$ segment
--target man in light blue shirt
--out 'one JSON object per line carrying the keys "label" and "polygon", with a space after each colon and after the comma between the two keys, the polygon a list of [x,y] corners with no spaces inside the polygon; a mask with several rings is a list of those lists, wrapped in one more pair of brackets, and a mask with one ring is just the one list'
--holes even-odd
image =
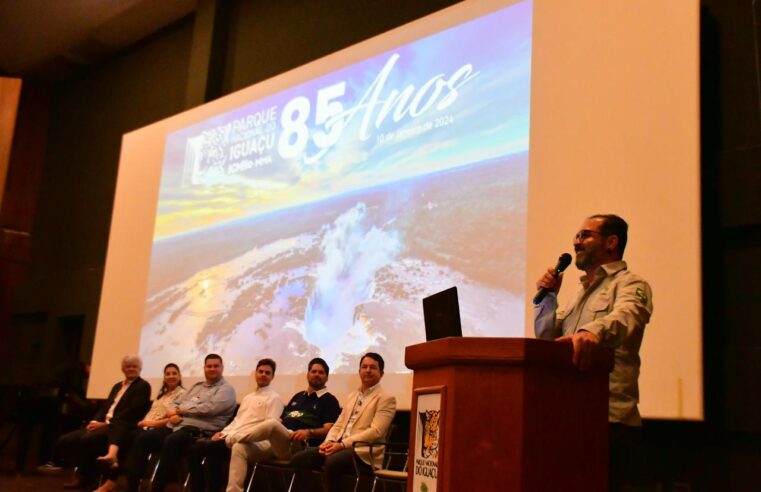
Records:
{"label": "man in light blue shirt", "polygon": [[236,404],[235,389],[223,379],[223,360],[218,354],[210,354],[205,357],[204,366],[205,381],[196,383],[176,402],[170,405],[167,415],[170,419],[168,424],[174,431],[165,439],[161,453],[160,462],[151,491],[162,492],[166,484],[176,473],[178,464],[181,458],[187,455],[188,451],[198,438],[210,437],[226,426],[232,418]]}

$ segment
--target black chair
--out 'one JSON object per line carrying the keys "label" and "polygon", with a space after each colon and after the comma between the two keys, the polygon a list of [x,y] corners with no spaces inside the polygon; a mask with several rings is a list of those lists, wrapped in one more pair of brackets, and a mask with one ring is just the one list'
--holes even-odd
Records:
{"label": "black chair", "polygon": [[[295,479],[295,470],[292,468],[290,459],[271,459],[266,461],[254,462],[251,475],[245,489],[245,492],[250,492],[253,485],[257,470],[262,468],[266,470],[276,470],[283,479],[282,484],[287,492],[292,492]],[[291,456],[297,452],[307,449],[310,446],[299,443],[291,442],[290,447],[290,452]],[[267,480],[268,486],[270,482]]]}
{"label": "black chair", "polygon": [[[362,447],[367,447],[371,458],[373,470],[373,480],[371,492],[375,492],[378,482],[382,483],[384,492],[386,491],[386,483],[394,483],[399,485],[401,491],[406,491],[408,458],[408,443],[377,442],[373,443],[369,442],[358,441],[353,443],[355,468],[357,475],[357,482],[354,490],[356,492],[359,482],[360,468],[359,457],[357,456],[356,449]],[[381,463],[376,464],[373,452],[373,447],[377,448],[379,446],[384,446],[384,455]]]}

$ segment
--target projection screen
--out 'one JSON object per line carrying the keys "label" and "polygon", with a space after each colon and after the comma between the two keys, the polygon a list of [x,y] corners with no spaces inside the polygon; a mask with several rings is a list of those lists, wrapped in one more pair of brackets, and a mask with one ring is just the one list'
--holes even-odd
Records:
{"label": "projection screen", "polygon": [[[697,3],[687,2],[625,6],[589,1],[566,6],[551,1],[465,2],[210,103],[140,129],[124,136],[89,394],[102,397],[118,375],[118,361],[123,353],[140,353],[146,363],[142,374],[156,384],[167,361],[179,364],[187,382],[202,376],[203,355],[213,351],[225,357],[225,377],[236,386],[239,398],[253,388],[251,374],[259,357],[272,357],[279,363],[274,385],[284,399],[303,387],[307,360],[320,355],[331,365],[330,388],[340,397],[355,387],[359,354],[377,351],[386,358],[385,386],[397,394],[402,408],[409,406],[410,376],[404,365],[404,346],[424,341],[421,298],[456,284],[459,290],[464,336],[532,336],[530,300],[535,279],[562,252],[571,249],[571,237],[585,215],[602,212],[619,213],[631,223],[631,238],[626,257],[632,269],[653,283],[655,313],[643,346],[642,413],[650,417],[702,418],[700,357],[699,187],[697,88]],[[576,288],[569,277],[561,295],[561,304]],[[678,245],[680,258],[666,256]]]}

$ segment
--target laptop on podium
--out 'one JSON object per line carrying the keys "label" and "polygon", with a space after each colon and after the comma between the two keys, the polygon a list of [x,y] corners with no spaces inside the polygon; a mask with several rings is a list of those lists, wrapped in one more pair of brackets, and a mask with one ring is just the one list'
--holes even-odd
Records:
{"label": "laptop on podium", "polygon": [[426,337],[426,341],[430,341],[442,338],[451,337],[462,337],[462,332],[457,289],[455,286],[432,295],[423,299],[423,308]]}

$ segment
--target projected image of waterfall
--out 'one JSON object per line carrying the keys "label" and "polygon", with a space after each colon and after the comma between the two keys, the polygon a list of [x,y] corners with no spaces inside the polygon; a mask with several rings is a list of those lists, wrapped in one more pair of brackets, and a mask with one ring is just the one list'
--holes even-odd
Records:
{"label": "projected image of waterfall", "polygon": [[[227,374],[249,375],[259,358],[271,357],[278,361],[278,374],[300,374],[308,360],[319,355],[327,360],[333,372],[356,372],[356,357],[369,350],[385,354],[387,371],[405,372],[402,347],[424,341],[421,298],[454,285],[458,285],[464,333],[470,336],[508,336],[508,327],[523,327],[523,299],[525,234],[526,153],[463,167],[459,169],[386,185],[273,214],[248,218],[157,243],[154,247],[155,276],[147,299],[140,351],[146,358],[144,372],[160,374],[166,359],[177,361],[185,374],[201,375],[199,362],[207,352],[224,353]],[[484,200],[491,195],[502,199]]]}
{"label": "projected image of waterfall", "polygon": [[147,376],[160,376],[166,360],[176,361],[187,376],[202,375],[200,361],[209,351],[224,354],[226,375],[249,375],[259,358],[270,357],[278,361],[278,374],[301,374],[312,357],[325,357],[334,373],[355,373],[357,357],[368,350],[384,354],[387,372],[405,373],[404,347],[424,341],[422,298],[454,285],[458,286],[463,333],[468,336],[519,336],[523,333],[529,148],[531,40],[531,2],[520,2],[267,95],[171,132],[166,139],[140,345]]}
{"label": "projected image of waterfall", "polygon": [[308,301],[304,320],[306,341],[322,348],[322,352],[330,352],[331,346],[352,328],[361,333],[365,330],[367,322],[356,318],[356,308],[362,303],[371,299],[375,288],[375,278],[378,271],[390,263],[399,254],[400,246],[397,233],[366,226],[367,208],[364,203],[360,203],[339,217],[332,226],[324,228],[324,235],[320,245],[325,260],[316,268],[315,288]]}

